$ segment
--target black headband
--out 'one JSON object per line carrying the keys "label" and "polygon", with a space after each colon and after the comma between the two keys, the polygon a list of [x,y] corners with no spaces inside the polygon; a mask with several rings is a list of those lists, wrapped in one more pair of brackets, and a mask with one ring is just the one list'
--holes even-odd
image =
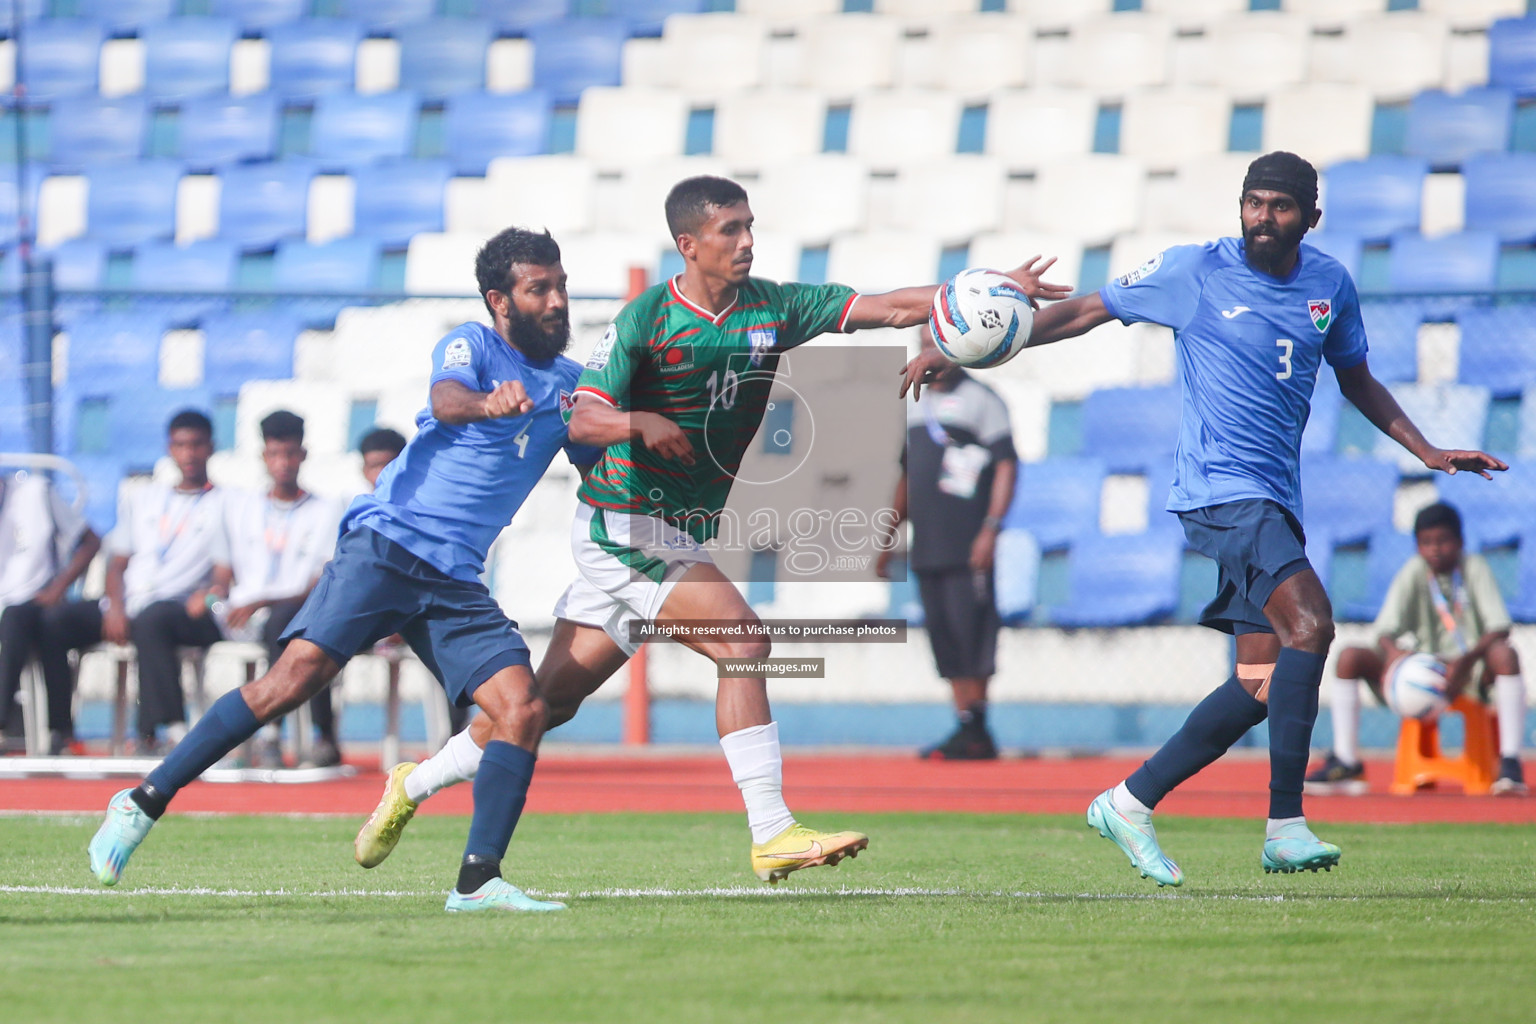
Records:
{"label": "black headband", "polygon": [[1298,156],[1289,152],[1277,151],[1258,157],[1250,165],[1243,183],[1243,193],[1256,189],[1277,191],[1292,196],[1302,207],[1315,208],[1318,194],[1316,171],[1310,163]]}

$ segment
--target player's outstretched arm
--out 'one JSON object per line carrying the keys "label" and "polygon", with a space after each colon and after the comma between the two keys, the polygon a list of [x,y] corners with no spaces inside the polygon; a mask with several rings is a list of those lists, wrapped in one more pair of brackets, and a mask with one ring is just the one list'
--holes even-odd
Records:
{"label": "player's outstretched arm", "polygon": [[490,393],[479,392],[453,380],[441,380],[432,386],[430,394],[433,417],[441,422],[460,425],[488,419],[523,415],[533,410],[535,404],[527,395],[523,384],[516,380],[502,382]]}
{"label": "player's outstretched arm", "polygon": [[569,439],[576,444],[603,447],[637,439],[649,449],[666,458],[678,460],[689,466],[694,463],[694,452],[690,441],[677,423],[657,413],[645,412],[628,412],[618,409],[595,395],[578,391],[568,430]]}
{"label": "player's outstretched arm", "polygon": [[1403,410],[1387,388],[1372,375],[1365,360],[1356,365],[1336,371],[1341,392],[1374,425],[1422,461],[1429,469],[1454,474],[1459,471],[1475,472],[1487,479],[1491,479],[1490,471],[1504,471],[1509,467],[1500,460],[1482,451],[1441,449],[1429,443]]}
{"label": "player's outstretched arm", "polygon": [[[935,284],[905,288],[878,294],[861,294],[850,311],[846,327],[850,330],[890,327],[901,328],[916,326],[927,320],[935,292],[939,286]],[[1040,299],[1051,301],[1066,298],[1072,287],[1044,282],[1041,278],[1056,261],[1054,257],[1044,261],[1037,255],[1005,274],[1021,287],[1032,301]]]}

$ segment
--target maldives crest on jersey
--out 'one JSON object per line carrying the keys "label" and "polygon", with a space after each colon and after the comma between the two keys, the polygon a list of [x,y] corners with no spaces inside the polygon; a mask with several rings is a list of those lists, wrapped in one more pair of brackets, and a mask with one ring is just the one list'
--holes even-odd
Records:
{"label": "maldives crest on jersey", "polygon": [[1331,324],[1332,311],[1330,299],[1313,299],[1308,301],[1308,309],[1312,321],[1319,332],[1326,333]]}
{"label": "maldives crest on jersey", "polygon": [[561,418],[564,423],[569,424],[574,410],[574,398],[571,392],[560,390],[558,396],[558,408]]}
{"label": "maldives crest on jersey", "polygon": [[749,330],[748,337],[750,348],[750,364],[754,367],[760,366],[764,358],[776,345],[776,330],[771,328]]}

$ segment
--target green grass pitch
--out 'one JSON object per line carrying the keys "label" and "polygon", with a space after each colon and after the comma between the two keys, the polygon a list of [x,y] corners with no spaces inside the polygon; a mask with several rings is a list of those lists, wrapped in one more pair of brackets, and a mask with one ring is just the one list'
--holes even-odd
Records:
{"label": "green grass pitch", "polygon": [[1344,863],[1330,875],[1264,876],[1259,867],[1258,823],[1171,818],[1161,823],[1162,841],[1188,874],[1183,890],[1158,890],[1077,818],[869,814],[847,819],[873,835],[871,850],[835,869],[810,869],[772,890],[746,874],[747,834],[736,815],[529,816],[508,859],[508,877],[531,891],[569,893],[570,911],[552,916],[443,914],[467,823],[463,818],[418,818],[390,862],[365,873],[350,860],[355,820],[171,816],[153,831],[115,892],[94,894],[83,853],[94,819],[0,817],[0,1020],[21,1022],[428,1021],[754,1022],[1117,1021],[1527,1022],[1536,1017],[1536,828],[1520,826],[1330,826],[1319,831],[1345,848]]}

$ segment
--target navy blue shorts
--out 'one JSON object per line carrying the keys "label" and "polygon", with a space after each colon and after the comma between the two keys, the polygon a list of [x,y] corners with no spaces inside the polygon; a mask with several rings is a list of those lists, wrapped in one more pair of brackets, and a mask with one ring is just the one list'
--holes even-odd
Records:
{"label": "navy blue shorts", "polygon": [[528,645],[482,583],[454,579],[376,531],[362,525],[343,534],[317,585],[280,639],[301,638],[320,647],[338,666],[392,634],[400,633],[457,705],[468,708],[479,685],[506,667],[531,665]]}
{"label": "navy blue shorts", "polygon": [[1305,553],[1304,531],[1295,516],[1272,500],[1247,499],[1178,513],[1190,547],[1214,560],[1219,568],[1217,596],[1202,611],[1201,624],[1232,634],[1274,633],[1262,610],[1277,587],[1285,580],[1310,566]]}

